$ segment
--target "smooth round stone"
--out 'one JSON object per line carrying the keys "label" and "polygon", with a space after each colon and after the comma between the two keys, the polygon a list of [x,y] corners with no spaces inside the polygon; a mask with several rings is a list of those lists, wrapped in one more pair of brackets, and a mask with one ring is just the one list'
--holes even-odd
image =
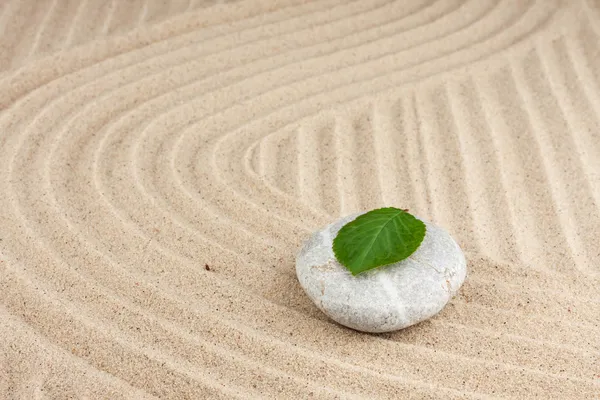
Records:
{"label": "smooth round stone", "polygon": [[459,246],[447,232],[434,224],[423,221],[427,228],[425,238],[419,247],[411,256],[397,263],[370,270],[355,277],[336,260],[332,248],[332,243],[341,227],[358,217],[359,213],[344,218],[315,233],[304,245],[296,259],[296,271],[300,284],[319,309],[340,324],[360,331],[371,332],[387,332],[402,329],[427,319],[441,311],[462,285],[466,277],[466,263],[464,255]]}

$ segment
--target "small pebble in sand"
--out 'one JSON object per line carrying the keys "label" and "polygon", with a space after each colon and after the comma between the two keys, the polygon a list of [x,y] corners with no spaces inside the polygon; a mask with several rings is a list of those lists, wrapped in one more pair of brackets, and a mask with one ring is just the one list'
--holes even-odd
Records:
{"label": "small pebble in sand", "polygon": [[296,259],[296,273],[302,287],[318,308],[338,323],[360,331],[371,332],[387,332],[401,329],[430,318],[441,311],[462,285],[466,277],[466,262],[463,253],[458,245],[446,231],[439,227],[425,221],[427,230],[425,238],[418,249],[406,259],[394,264],[373,269],[354,276],[336,260],[332,248],[333,240],[342,226],[356,218],[359,214],[354,214],[346,217],[314,233],[304,245]]}

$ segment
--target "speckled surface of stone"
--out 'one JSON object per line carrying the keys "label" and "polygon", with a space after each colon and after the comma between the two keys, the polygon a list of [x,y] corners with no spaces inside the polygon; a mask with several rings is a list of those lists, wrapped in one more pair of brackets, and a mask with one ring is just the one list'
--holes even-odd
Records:
{"label": "speckled surface of stone", "polygon": [[316,306],[336,322],[359,331],[372,332],[386,332],[401,329],[430,318],[441,311],[462,285],[466,277],[466,260],[460,247],[445,230],[431,223],[424,221],[427,229],[425,237],[419,248],[408,258],[399,262],[367,271],[354,277],[335,257],[332,248],[332,243],[341,227],[361,214],[354,214],[341,219],[314,233],[304,245],[296,258],[296,271],[300,284]]}

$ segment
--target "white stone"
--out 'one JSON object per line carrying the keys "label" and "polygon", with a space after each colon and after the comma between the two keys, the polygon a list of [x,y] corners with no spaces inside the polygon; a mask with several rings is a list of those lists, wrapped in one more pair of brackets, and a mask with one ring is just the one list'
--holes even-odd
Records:
{"label": "white stone", "polygon": [[459,246],[447,232],[434,224],[423,221],[427,228],[425,238],[417,250],[406,259],[394,264],[373,269],[354,276],[336,260],[332,248],[332,241],[343,226],[361,214],[354,214],[337,221],[316,232],[304,245],[296,259],[296,271],[300,284],[319,309],[336,322],[359,331],[372,332],[387,332],[401,329],[430,318],[441,311],[462,285],[466,277],[466,263],[464,255]]}

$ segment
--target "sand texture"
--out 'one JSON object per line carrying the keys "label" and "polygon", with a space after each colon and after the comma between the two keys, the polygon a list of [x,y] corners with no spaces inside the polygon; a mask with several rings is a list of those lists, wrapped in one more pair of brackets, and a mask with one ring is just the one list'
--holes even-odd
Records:
{"label": "sand texture", "polygon": [[[2,0],[0,8],[0,398],[5,399],[205,399],[259,398],[282,399],[484,399],[489,398],[600,399],[600,4],[599,0],[316,1],[284,0],[196,1]],[[447,229],[465,250],[470,275],[460,292],[437,317],[405,330],[386,334],[362,334],[333,323],[311,303],[296,280],[294,260],[302,242],[315,230],[346,214],[383,206],[402,207]]]}

